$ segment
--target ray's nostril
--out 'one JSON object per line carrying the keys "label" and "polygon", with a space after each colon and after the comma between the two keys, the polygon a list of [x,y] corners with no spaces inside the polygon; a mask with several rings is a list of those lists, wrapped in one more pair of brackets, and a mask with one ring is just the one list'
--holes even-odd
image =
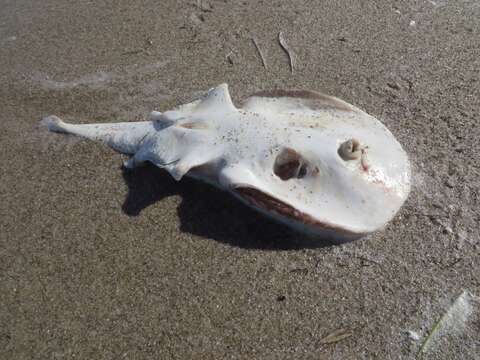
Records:
{"label": "ray's nostril", "polygon": [[294,178],[302,178],[306,176],[307,172],[307,163],[299,153],[294,150],[290,148],[285,148],[278,154],[275,160],[273,168],[274,174],[284,181]]}

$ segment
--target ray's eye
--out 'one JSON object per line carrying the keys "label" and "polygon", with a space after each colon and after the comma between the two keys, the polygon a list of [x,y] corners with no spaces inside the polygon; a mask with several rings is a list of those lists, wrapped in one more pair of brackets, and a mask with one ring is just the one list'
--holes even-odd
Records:
{"label": "ray's eye", "polygon": [[341,158],[346,161],[352,160],[356,160],[360,158],[362,154],[360,143],[357,139],[353,138],[346,141],[341,144],[338,150],[338,153]]}
{"label": "ray's eye", "polygon": [[294,150],[290,148],[284,148],[277,156],[275,160],[273,168],[274,174],[284,181],[294,178],[300,179],[306,176],[308,171],[308,164],[305,160],[299,153]]}

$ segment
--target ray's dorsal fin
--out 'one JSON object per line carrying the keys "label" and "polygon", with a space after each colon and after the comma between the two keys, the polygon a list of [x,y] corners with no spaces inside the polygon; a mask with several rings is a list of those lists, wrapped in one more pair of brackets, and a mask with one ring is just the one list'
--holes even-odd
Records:
{"label": "ray's dorsal fin", "polygon": [[160,117],[162,121],[176,122],[177,120],[187,118],[185,117],[190,117],[196,113],[221,112],[225,113],[238,111],[237,110],[232,101],[229,93],[227,84],[222,84],[209,90],[206,95],[189,103],[178,106],[172,110],[167,111]]}
{"label": "ray's dorsal fin", "polygon": [[258,92],[253,94],[244,101],[242,108],[249,111],[262,113],[267,112],[275,112],[284,113],[306,109],[313,111],[332,110],[337,111],[352,112],[360,110],[344,101],[334,97],[317,92],[304,90],[280,90],[264,91]]}
{"label": "ray's dorsal fin", "polygon": [[214,112],[222,111],[226,111],[228,112],[237,110],[234,105],[232,101],[229,93],[227,84],[222,84],[218,86],[209,90],[207,94],[202,98],[200,100],[196,106],[195,105],[194,111],[202,112],[207,111],[216,111]]}

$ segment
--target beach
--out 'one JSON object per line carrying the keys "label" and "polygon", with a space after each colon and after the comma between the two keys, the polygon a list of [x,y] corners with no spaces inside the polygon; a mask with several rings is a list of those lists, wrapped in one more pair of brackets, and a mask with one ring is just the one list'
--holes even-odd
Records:
{"label": "beach", "polygon": [[[0,358],[5,359],[415,359],[423,345],[424,359],[480,359],[480,155],[478,151],[480,135],[480,3],[475,1],[385,1],[380,3],[320,1],[124,1],[0,0],[0,175]],[[307,89],[339,97],[378,118],[395,136],[409,156],[412,168],[412,191],[402,209],[385,228],[360,240],[340,245],[310,239],[253,211],[225,192],[189,178],[176,182],[163,170],[150,165],[126,173],[121,166],[126,157],[99,143],[49,132],[40,121],[52,113],[72,123],[143,121],[152,110],[165,111],[195,99],[220,83],[227,83],[235,105],[256,91],[276,89]],[[457,305],[453,322],[426,340],[453,304]],[[279,41],[280,31],[289,47],[292,63]]]}

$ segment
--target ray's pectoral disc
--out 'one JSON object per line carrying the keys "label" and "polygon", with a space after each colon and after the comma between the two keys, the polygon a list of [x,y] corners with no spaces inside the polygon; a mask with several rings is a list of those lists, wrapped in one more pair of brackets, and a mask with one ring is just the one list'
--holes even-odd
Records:
{"label": "ray's pectoral disc", "polygon": [[407,155],[391,133],[381,122],[357,108],[339,99],[311,91],[295,90],[280,90],[254,94],[245,100],[241,108],[236,108],[231,100],[227,86],[223,84],[211,90],[202,98],[164,113],[152,112],[148,121],[79,125],[66,123],[54,116],[47,118],[46,123],[51,131],[68,133],[104,142],[119,152],[132,156],[125,166],[131,168],[147,161],[165,169],[178,181],[185,175],[197,178],[229,191],[246,203],[265,214],[303,231],[339,240],[351,240],[381,228],[394,216],[406,199],[410,190],[410,167]]}

